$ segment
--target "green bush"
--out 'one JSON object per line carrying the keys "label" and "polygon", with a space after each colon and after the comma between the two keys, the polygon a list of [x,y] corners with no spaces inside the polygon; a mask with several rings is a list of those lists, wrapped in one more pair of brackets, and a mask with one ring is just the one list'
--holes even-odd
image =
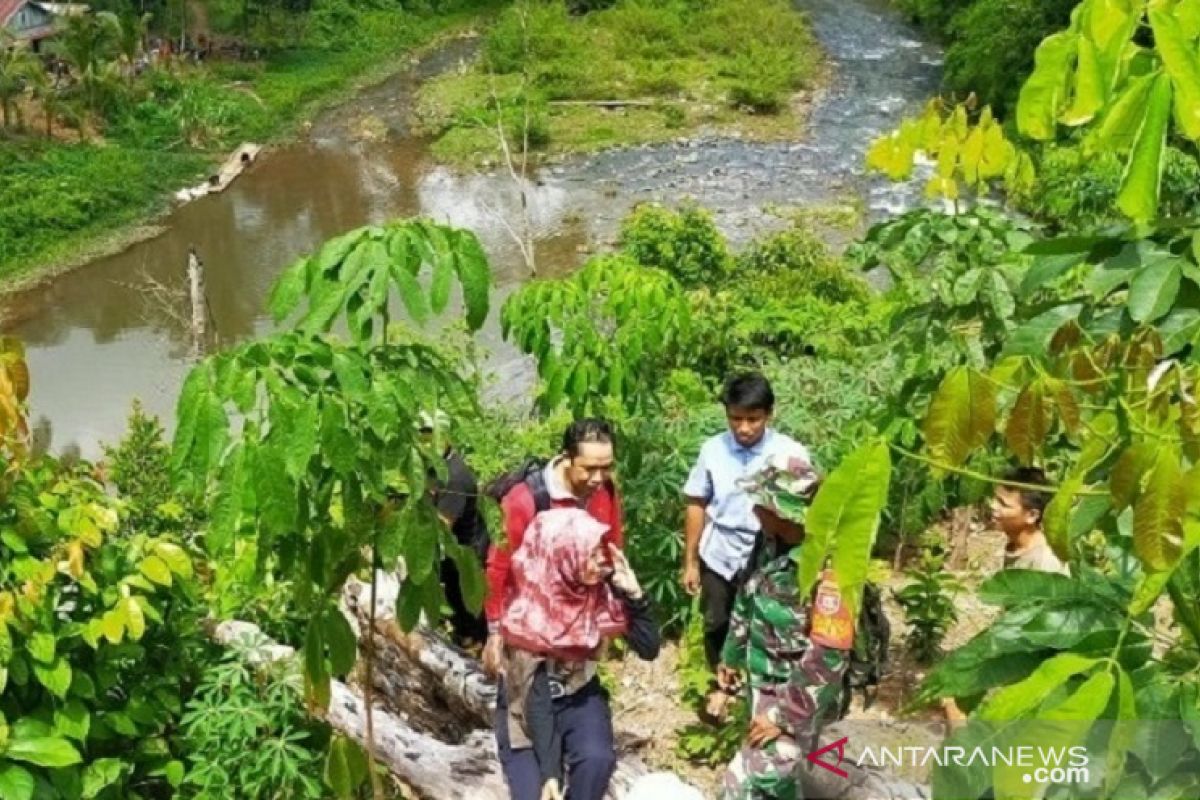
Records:
{"label": "green bush", "polygon": [[328,796],[319,777],[322,771],[322,754],[331,738],[328,726],[308,716],[302,697],[300,675],[284,673],[278,665],[264,676],[257,674],[238,650],[254,650],[254,641],[235,646],[222,662],[207,669],[182,719],[181,734],[189,763],[185,780],[189,795],[199,800],[222,800],[233,797],[249,800],[270,800],[284,797],[299,800],[315,800]]}
{"label": "green bush", "polygon": [[972,92],[1002,114],[1013,107],[1021,85],[1032,69],[1034,51],[1044,37],[1067,26],[1077,0],[976,0],[955,15],[948,26],[944,74],[945,88],[962,95]]}
{"label": "green bush", "polygon": [[671,275],[685,288],[723,284],[731,273],[734,262],[724,238],[717,229],[710,213],[695,206],[684,206],[677,212],[656,204],[645,204],[637,208],[623,223],[620,236],[620,245],[626,253],[642,266],[660,269]]}
{"label": "green bush", "polygon": [[[1050,146],[1044,150],[1037,173],[1037,184],[1028,195],[1019,199],[1019,206],[1028,213],[1060,230],[1085,230],[1120,220],[1122,216],[1115,206],[1123,170],[1122,160],[1114,153],[1086,154],[1079,145]],[[1193,213],[1200,201],[1200,165],[1194,156],[1169,145],[1160,194],[1160,206],[1165,214],[1176,216]]]}
{"label": "green bush", "polygon": [[203,157],[85,144],[29,143],[0,144],[0,265],[8,266],[30,257],[76,232],[119,224],[153,208],[159,202],[165,189],[193,179],[206,163]]}
{"label": "green bush", "polygon": [[784,107],[793,91],[800,86],[802,74],[801,64],[795,53],[787,50],[752,41],[733,57],[727,59],[721,73],[730,80],[728,95],[731,106],[748,108],[756,113],[776,113]]}
{"label": "green bush", "polygon": [[772,278],[756,291],[744,289],[741,293],[753,304],[754,295],[787,299],[807,295],[835,303],[866,300],[870,292],[863,279],[848,270],[840,258],[834,257],[820,239],[803,227],[795,227],[754,243],[737,258],[737,280],[749,282],[758,281],[768,276]]}
{"label": "green bush", "polygon": [[951,21],[956,14],[971,4],[972,0],[896,0],[896,5],[915,22],[939,33],[945,33]]}

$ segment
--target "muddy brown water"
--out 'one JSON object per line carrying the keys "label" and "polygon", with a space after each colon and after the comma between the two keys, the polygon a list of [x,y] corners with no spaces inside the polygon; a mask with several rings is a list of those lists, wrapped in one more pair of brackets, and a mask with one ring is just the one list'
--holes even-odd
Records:
{"label": "muddy brown water", "polygon": [[[458,174],[433,162],[426,141],[411,135],[405,122],[414,89],[424,77],[458,67],[474,52],[475,43],[458,39],[431,53],[408,71],[321,115],[298,141],[269,151],[227,190],[180,207],[167,217],[163,234],[3,300],[0,309],[3,329],[25,341],[32,375],[31,416],[38,445],[91,458],[121,435],[134,398],[170,425],[176,395],[190,364],[184,302],[167,307],[150,285],[183,288],[188,248],[194,246],[205,264],[212,324],[224,345],[271,331],[263,306],[271,284],[285,266],[333,235],[358,226],[419,214],[476,231],[490,255],[496,280],[494,308],[529,276],[505,222],[519,220],[519,195],[507,174]],[[911,203],[912,190],[862,178],[862,155],[869,140],[917,106],[936,88],[941,55],[906,26],[881,0],[799,0],[836,68],[832,83],[811,112],[804,142],[764,145],[708,138],[614,152],[545,169],[529,188],[540,272],[550,274],[574,267],[586,249],[607,244],[626,210],[638,201],[694,199],[713,208],[720,225],[738,241],[772,223],[762,210],[766,203],[822,203],[856,194],[878,215]],[[495,312],[478,338],[498,379],[494,395],[501,399],[519,396],[529,382],[529,367],[500,337]]]}

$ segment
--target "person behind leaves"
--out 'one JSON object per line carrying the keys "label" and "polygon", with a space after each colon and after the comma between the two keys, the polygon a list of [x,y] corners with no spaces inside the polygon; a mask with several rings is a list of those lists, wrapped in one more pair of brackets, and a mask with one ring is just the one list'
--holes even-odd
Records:
{"label": "person behind leaves", "polygon": [[[513,592],[499,625],[504,642],[504,688],[497,710],[496,728],[501,761],[514,800],[562,800],[564,749],[571,768],[569,787],[571,800],[599,800],[605,795],[615,758],[607,702],[589,667],[604,639],[627,634],[631,649],[644,659],[655,658],[659,645],[658,631],[647,601],[621,550],[604,540],[608,527],[580,508],[555,508],[537,514],[512,557]],[[603,747],[608,759],[580,758],[581,751]]]}
{"label": "person behind leaves", "polygon": [[[1051,494],[1046,475],[1041,469],[1034,467],[1022,467],[1007,473],[994,491],[991,506],[991,518],[995,527],[1005,535],[1004,569],[1023,569],[1071,576],[1069,567],[1060,560],[1050,547],[1043,530],[1043,516]],[[942,708],[947,721],[953,728],[966,722],[967,717],[954,697],[942,698]]]}

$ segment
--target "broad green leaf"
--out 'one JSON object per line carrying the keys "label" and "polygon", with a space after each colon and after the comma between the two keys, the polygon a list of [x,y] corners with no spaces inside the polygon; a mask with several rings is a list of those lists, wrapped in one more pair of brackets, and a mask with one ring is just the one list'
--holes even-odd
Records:
{"label": "broad green leaf", "polygon": [[468,609],[474,612],[481,611],[485,595],[486,587],[482,566],[471,549],[454,543],[447,543],[446,549],[453,559],[458,577],[462,597]]}
{"label": "broad green leaf", "polygon": [[1080,475],[1073,475],[1063,482],[1054,497],[1046,507],[1044,517],[1044,528],[1047,541],[1056,555],[1065,563],[1070,560],[1069,533],[1071,514],[1077,493],[1082,489],[1083,479]]}
{"label": "broad green leaf", "polygon": [[125,618],[119,606],[108,611],[103,616],[101,622],[101,631],[105,637],[110,643],[115,644],[119,643],[124,636],[125,630]]}
{"label": "broad green leaf", "polygon": [[852,609],[856,610],[869,565],[871,548],[874,542],[890,482],[891,462],[886,442],[867,442],[848,456],[820,487],[806,518],[806,534],[801,550],[798,576],[802,595],[807,596],[825,565],[826,553],[832,553],[833,567],[839,586]]}
{"label": "broad green leaf", "polygon": [[1045,38],[1035,52],[1035,64],[1034,69],[1021,88],[1017,108],[1017,125],[1022,134],[1035,140],[1044,141],[1056,138],[1056,119],[1067,88],[1071,66],[1076,54],[1079,35],[1073,31],[1064,31]]}
{"label": "broad green leaf", "polygon": [[64,657],[60,656],[49,665],[33,663],[33,671],[38,681],[55,696],[64,700],[71,685],[72,672],[70,664]]}
{"label": "broad green leaf", "polygon": [[1160,2],[1150,2],[1148,9],[1148,17],[1154,36],[1155,45],[1173,87],[1175,117],[1180,129],[1186,137],[1194,141],[1200,139],[1200,65],[1197,61],[1195,43],[1187,41],[1178,20],[1168,7]]}
{"label": "broad green leaf", "polygon": [[71,699],[65,705],[54,712],[54,732],[82,743],[86,741],[90,728],[91,717],[88,709],[78,699]]}
{"label": "broad green leaf", "polygon": [[[1037,742],[1038,746],[1045,749],[1056,747],[1065,749],[1078,744],[1084,740],[1091,728],[1091,723],[1098,719],[1108,705],[1114,688],[1114,678],[1108,670],[1099,670],[1090,677],[1062,702],[1039,712],[1035,720],[1023,724],[1019,734],[1022,741]],[[1027,798],[1041,795],[1043,789],[1028,780],[1029,771],[1027,766],[1002,764],[994,768],[996,798]],[[1038,766],[1051,766],[1048,762],[1035,761]]]}
{"label": "broad green leaf", "polygon": [[1021,299],[1027,299],[1040,289],[1066,272],[1082,263],[1087,253],[1068,253],[1064,254],[1042,256],[1036,259],[1023,277],[1020,289]]}
{"label": "broad green leaf", "polygon": [[1007,569],[999,572],[986,580],[979,588],[979,599],[985,603],[1007,607],[1029,602],[1064,601],[1079,599],[1095,599],[1095,591],[1086,585],[1061,574],[1027,570]]}
{"label": "broad green leaf", "polygon": [[1137,710],[1134,689],[1129,675],[1121,666],[1116,666],[1117,676],[1117,720],[1114,724],[1108,747],[1108,755],[1105,773],[1105,792],[1108,797],[1119,796],[1115,788],[1120,780],[1125,768],[1126,757],[1133,743],[1137,718]]}
{"label": "broad green leaf", "polygon": [[173,582],[172,574],[170,569],[164,561],[156,555],[151,555],[144,559],[139,566],[140,572],[155,583],[164,586],[171,586]]}
{"label": "broad green leaf", "polygon": [[120,603],[121,610],[124,617],[125,627],[131,639],[135,641],[140,640],[145,630],[145,622],[144,613],[135,598],[131,596],[123,599]]}
{"label": "broad green leaf", "polygon": [[412,513],[406,515],[406,528],[403,541],[405,564],[409,575],[416,583],[424,583],[428,576],[432,574],[436,566],[439,534],[439,523],[427,514]]}
{"label": "broad green leaf", "polygon": [[440,314],[446,309],[449,301],[450,293],[455,274],[454,262],[450,259],[441,258],[434,261],[429,300],[429,304],[433,313]]}
{"label": "broad green leaf", "polygon": [[1073,93],[1071,105],[1059,115],[1059,121],[1068,126],[1077,126],[1091,121],[1104,104],[1106,95],[1105,84],[1099,57],[1093,44],[1085,35],[1077,38],[1076,69],[1072,83]]}
{"label": "broad green leaf", "polygon": [[1154,84],[1154,75],[1144,75],[1130,78],[1115,101],[1111,103],[1095,133],[1095,142],[1099,148],[1124,153],[1130,150],[1135,144],[1138,132],[1145,117],[1151,90]]}
{"label": "broad green leaf", "polygon": [[1160,73],[1152,85],[1146,107],[1146,114],[1141,124],[1122,179],[1122,186],[1117,198],[1117,205],[1120,210],[1135,221],[1149,220],[1157,216],[1159,189],[1164,163],[1165,141],[1171,112],[1172,90],[1170,78]]}
{"label": "broad green leaf", "polygon": [[54,661],[56,650],[56,640],[53,634],[42,632],[35,632],[29,638],[26,646],[31,656],[37,661],[43,663],[50,663]]}
{"label": "broad green leaf", "polygon": [[1043,383],[1039,378],[1025,386],[1019,394],[1006,426],[1006,439],[1009,447],[1024,465],[1032,464],[1035,457],[1045,443],[1050,427],[1050,415],[1045,396]]}
{"label": "broad green leaf", "polygon": [[196,427],[201,404],[207,401],[206,395],[209,390],[209,368],[207,364],[199,364],[190,371],[182,386],[176,408],[176,428],[172,453],[172,471],[179,477],[195,444]]}
{"label": "broad green leaf", "polygon": [[1042,663],[1028,678],[1003,688],[987,699],[977,712],[978,718],[985,721],[1003,721],[1019,719],[1039,706],[1049,695],[1069,678],[1088,670],[1098,663],[1098,659],[1086,657],[1065,651]]}
{"label": "broad green leaf", "polygon": [[6,758],[29,763],[43,767],[64,767],[79,763],[81,759],[80,755],[73,745],[64,738],[47,736],[23,739],[13,739],[5,753]]}
{"label": "broad green leaf", "polygon": [[1181,556],[1183,544],[1183,521],[1187,508],[1187,493],[1177,456],[1168,447],[1159,450],[1155,464],[1147,478],[1144,490],[1134,503],[1134,552],[1149,569],[1156,571],[1169,569]]}
{"label": "broad green leaf", "polygon": [[4,800],[32,800],[35,787],[34,777],[28,770],[16,764],[5,762],[0,762],[0,797]]}
{"label": "broad green leaf", "polygon": [[362,749],[350,739],[340,735],[335,737],[330,746],[326,762],[324,776],[327,784],[339,798],[354,798],[357,790],[369,776],[367,758]]}
{"label": "broad green leaf", "polygon": [[411,320],[419,325],[427,321],[430,315],[428,304],[424,291],[416,277],[401,266],[392,262],[391,267],[391,274],[392,280],[398,291],[402,302]]}
{"label": "broad green leaf", "polygon": [[1144,613],[1152,607],[1161,595],[1173,572],[1169,569],[1162,571],[1143,573],[1136,585],[1133,597],[1130,602],[1129,612],[1133,617]]}
{"label": "broad green leaf", "polygon": [[1022,356],[1040,357],[1044,355],[1054,334],[1067,322],[1078,318],[1083,305],[1069,304],[1053,308],[1022,324],[1010,335],[1006,343],[1001,357]]}
{"label": "broad green leaf", "polygon": [[323,638],[329,650],[331,670],[333,675],[345,675],[353,668],[357,655],[357,641],[353,631],[340,609],[334,608],[324,613],[323,624]]}
{"label": "broad green leaf", "polygon": [[272,290],[268,303],[268,307],[275,321],[280,322],[291,314],[296,308],[306,288],[309,265],[309,258],[300,258],[286,269],[280,276]]}
{"label": "broad green leaf", "polygon": [[115,758],[101,758],[87,765],[83,772],[82,783],[82,799],[87,800],[97,797],[104,789],[119,781],[124,768],[123,762]]}
{"label": "broad green leaf", "polygon": [[164,561],[172,573],[186,579],[192,577],[193,569],[191,560],[182,547],[169,542],[161,541],[154,544],[152,549],[157,556]]}
{"label": "broad green leaf", "polygon": [[[320,431],[320,396],[310,396],[299,408],[290,431],[291,435],[286,445],[286,454],[285,461],[288,474],[295,480],[300,481],[307,470],[309,462],[316,452]],[[335,354],[335,365],[338,358]]]}
{"label": "broad green leaf", "polygon": [[1134,275],[1130,284],[1128,303],[1128,310],[1133,320],[1140,323],[1150,323],[1160,318],[1170,310],[1178,294],[1182,275],[1178,258],[1158,259],[1144,267]]}
{"label": "broad green leaf", "polygon": [[488,316],[491,274],[487,259],[482,247],[474,234],[468,231],[458,231],[455,249],[455,267],[462,290],[467,313],[467,323],[470,330],[475,331],[480,329]]}
{"label": "broad green leaf", "polygon": [[1132,504],[1140,492],[1141,480],[1154,463],[1156,448],[1149,442],[1144,441],[1134,443],[1121,454],[1110,473],[1110,487],[1115,511],[1120,512]]}
{"label": "broad green leaf", "polygon": [[994,388],[986,377],[967,367],[956,367],[947,374],[933,397],[923,425],[923,432],[927,446],[934,457],[950,466],[960,466],[973,451],[986,443],[994,430],[996,409]]}
{"label": "broad green leaf", "polygon": [[325,645],[322,633],[323,627],[318,619],[310,619],[306,632],[304,647],[304,677],[307,697],[319,708],[327,708],[330,700],[330,675],[326,666],[325,653]]}

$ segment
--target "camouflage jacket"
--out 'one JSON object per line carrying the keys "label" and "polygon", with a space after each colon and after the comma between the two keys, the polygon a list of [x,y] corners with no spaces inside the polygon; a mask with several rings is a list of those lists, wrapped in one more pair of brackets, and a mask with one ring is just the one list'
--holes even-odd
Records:
{"label": "camouflage jacket", "polygon": [[810,603],[800,598],[795,560],[787,555],[769,561],[749,579],[737,597],[731,618],[730,629],[722,653],[723,664],[746,671],[756,713],[765,713],[774,723],[798,736],[812,731],[813,724],[831,717],[836,710],[842,689],[842,679],[849,660],[849,651],[828,648],[808,639]]}

